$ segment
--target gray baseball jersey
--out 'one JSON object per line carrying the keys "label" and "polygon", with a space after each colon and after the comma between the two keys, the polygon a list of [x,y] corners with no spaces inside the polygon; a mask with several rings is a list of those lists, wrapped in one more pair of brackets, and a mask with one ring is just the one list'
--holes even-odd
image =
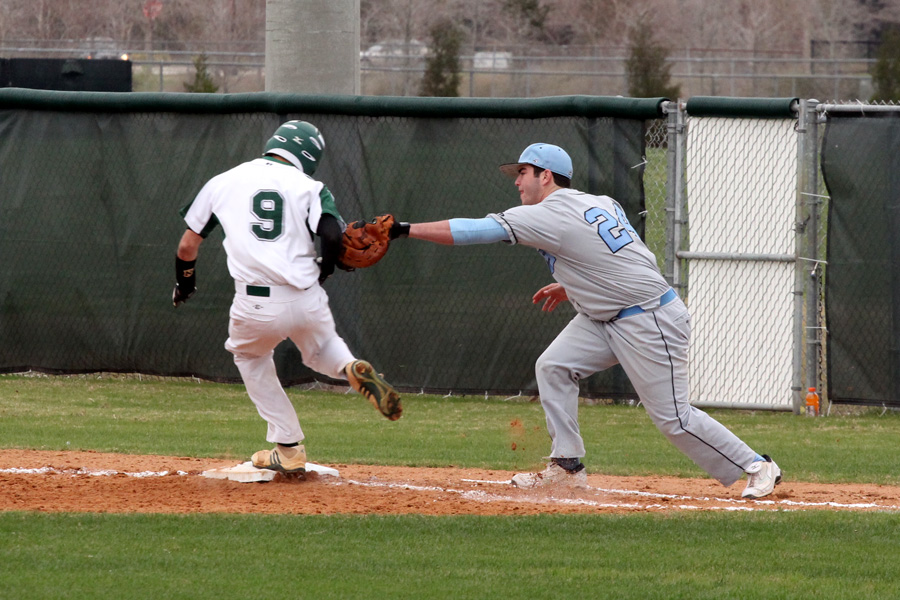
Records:
{"label": "gray baseball jersey", "polygon": [[709,474],[727,486],[735,482],[752,463],[757,454],[727,428],[689,403],[688,364],[690,316],[684,304],[667,284],[657,268],[655,258],[631,226],[621,206],[611,198],[565,189],[553,192],[537,204],[518,206],[490,216],[506,230],[510,243],[523,244],[540,250],[555,280],[562,285],[578,313],[536,362],[536,377],[552,443],[550,457],[571,458],[586,456],[578,422],[579,379],[621,363],[652,421],[671,442]]}
{"label": "gray baseball jersey", "polygon": [[576,310],[595,320],[610,321],[625,307],[643,304],[658,299],[670,288],[658,270],[655,257],[639,238],[620,205],[609,196],[594,196],[576,190],[565,189],[554,192],[538,204],[518,206],[491,216],[505,228],[512,244],[520,243],[540,250],[555,280],[562,284]]}

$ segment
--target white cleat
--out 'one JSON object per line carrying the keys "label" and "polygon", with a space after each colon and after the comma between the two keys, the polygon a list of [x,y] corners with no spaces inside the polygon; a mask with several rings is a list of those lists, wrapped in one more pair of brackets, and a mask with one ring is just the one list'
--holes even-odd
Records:
{"label": "white cleat", "polygon": [[511,484],[517,487],[527,489],[549,486],[572,487],[587,487],[586,470],[582,467],[580,470],[573,472],[568,471],[555,463],[551,462],[542,472],[536,473],[519,473],[512,477]]}
{"label": "white cleat", "polygon": [[742,494],[742,498],[755,499],[764,497],[773,492],[775,486],[781,481],[782,475],[781,471],[777,464],[767,455],[763,455],[764,461],[756,461],[745,471],[749,474],[747,486]]}

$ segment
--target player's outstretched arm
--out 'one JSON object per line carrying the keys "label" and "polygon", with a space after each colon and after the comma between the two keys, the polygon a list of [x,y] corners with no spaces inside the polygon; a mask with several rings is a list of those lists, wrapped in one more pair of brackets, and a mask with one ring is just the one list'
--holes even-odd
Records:
{"label": "player's outstretched arm", "polygon": [[420,223],[408,223],[395,221],[390,230],[389,235],[391,240],[407,237],[423,240],[446,245],[452,245],[454,242],[448,219],[443,221]]}
{"label": "player's outstretched arm", "polygon": [[533,297],[533,303],[536,304],[544,300],[542,311],[548,312],[552,312],[560,303],[568,300],[568,296],[563,286],[558,283],[552,283],[542,288],[535,293]]}
{"label": "player's outstretched arm", "polygon": [[482,244],[510,240],[506,231],[496,220],[489,217],[479,219],[471,219],[457,218],[435,222],[421,223],[411,223],[395,222],[391,229],[390,234],[391,239],[402,237],[407,237],[424,240],[446,245],[459,245]]}

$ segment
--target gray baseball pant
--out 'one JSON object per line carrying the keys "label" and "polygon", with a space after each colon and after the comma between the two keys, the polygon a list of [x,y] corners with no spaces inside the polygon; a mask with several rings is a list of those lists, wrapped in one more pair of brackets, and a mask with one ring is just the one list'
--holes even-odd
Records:
{"label": "gray baseball pant", "polygon": [[552,442],[551,457],[584,457],[585,449],[578,422],[579,379],[621,363],[653,423],[674,445],[711,476],[727,487],[736,482],[756,457],[754,450],[716,420],[689,403],[688,352],[691,329],[689,312],[681,300],[677,299],[657,309],[609,322],[594,321],[582,314],[576,315],[539,358],[536,364],[536,375],[542,404]]}

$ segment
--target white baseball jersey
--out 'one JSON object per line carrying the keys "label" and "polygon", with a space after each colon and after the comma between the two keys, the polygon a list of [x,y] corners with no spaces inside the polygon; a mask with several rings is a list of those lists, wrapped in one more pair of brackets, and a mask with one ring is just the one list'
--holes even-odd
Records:
{"label": "white baseball jersey", "polygon": [[609,196],[596,196],[570,189],[562,189],[552,193],[538,204],[517,206],[501,213],[487,215],[498,221],[507,232],[511,244],[523,244],[538,249],[544,257],[554,278],[564,287],[571,302],[578,312],[598,321],[610,321],[624,308],[658,300],[670,287],[660,273],[654,255],[639,238],[619,204]]}
{"label": "white baseball jersey", "polygon": [[295,167],[264,158],[258,158],[235,167],[213,178],[203,187],[185,213],[185,222],[194,232],[205,236],[218,221],[225,231],[224,245],[230,274],[238,282],[253,285],[291,286],[300,289],[310,288],[319,277],[314,238],[322,212],[328,212],[341,220],[329,190],[323,184],[311,178]]}
{"label": "white baseball jersey", "polygon": [[289,337],[300,351],[305,365],[332,378],[343,378],[343,368],[355,358],[336,330],[326,292],[318,283],[320,271],[315,259],[314,235],[323,213],[330,213],[342,222],[328,188],[306,175],[298,168],[266,158],[259,158],[242,164],[211,179],[183,212],[186,223],[191,230],[205,237],[217,224],[223,225],[229,272],[236,282],[236,290],[230,311],[229,336],[224,346],[232,354],[248,393],[259,413],[268,423],[267,440],[273,443],[292,443],[304,440],[304,435],[296,413],[279,380],[273,358],[273,348]]}

